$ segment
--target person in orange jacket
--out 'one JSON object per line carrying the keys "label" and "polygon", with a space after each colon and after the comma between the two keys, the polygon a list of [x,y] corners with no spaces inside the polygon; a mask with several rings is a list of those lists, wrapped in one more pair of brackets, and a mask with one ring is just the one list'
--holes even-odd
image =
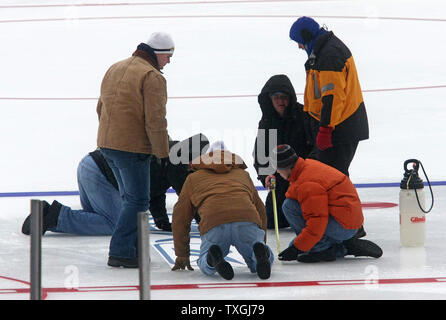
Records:
{"label": "person in orange jacket", "polygon": [[306,262],[333,261],[338,257],[343,257],[347,255],[364,256],[379,258],[382,254],[381,248],[373,242],[355,237],[357,230],[361,227],[364,220],[360,200],[355,187],[347,176],[334,168],[316,160],[299,158],[289,145],[284,144],[276,147],[273,151],[271,159],[279,174],[290,182],[282,209],[291,227],[297,235],[293,240],[288,248],[282,251],[278,256],[279,260]]}

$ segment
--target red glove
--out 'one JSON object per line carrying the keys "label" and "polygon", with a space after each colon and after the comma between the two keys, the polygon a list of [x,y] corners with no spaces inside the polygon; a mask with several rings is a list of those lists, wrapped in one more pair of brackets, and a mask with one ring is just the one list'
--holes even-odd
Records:
{"label": "red glove", "polygon": [[318,135],[317,136],[316,141],[318,148],[322,151],[328,148],[333,147],[331,139],[331,137],[333,129],[329,127],[322,127],[322,125],[319,129]]}

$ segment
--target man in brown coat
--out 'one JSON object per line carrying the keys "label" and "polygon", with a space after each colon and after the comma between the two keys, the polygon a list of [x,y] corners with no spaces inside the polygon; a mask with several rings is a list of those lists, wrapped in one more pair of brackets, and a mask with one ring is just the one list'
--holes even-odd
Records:
{"label": "man in brown coat", "polygon": [[114,64],[107,71],[102,81],[101,92],[97,107],[99,122],[97,144],[112,170],[116,178],[122,200],[119,218],[115,227],[110,244],[108,266],[138,268],[137,245],[137,213],[148,209],[149,205],[150,185],[150,164],[151,154],[163,160],[162,164],[166,164],[169,153],[166,112],[167,92],[165,79],[160,70],[169,62],[174,50],[174,44],[169,34],[158,32],[152,34],[147,43],[141,43],[131,57]]}
{"label": "man in brown coat", "polygon": [[197,209],[201,219],[199,225],[201,240],[200,254],[197,263],[202,272],[208,275],[218,273],[225,279],[229,280],[233,278],[234,274],[232,266],[223,259],[228,253],[232,244],[242,256],[252,273],[256,272],[261,279],[266,279],[270,277],[271,267],[274,258],[270,248],[265,244],[267,220],[265,208],[249,175],[245,170],[247,166],[239,156],[228,151],[216,149],[192,161],[192,169],[197,171],[187,177],[178,200],[174,207],[172,226],[176,259],[175,264],[172,270],[185,269],[193,270],[190,264],[190,225]]}

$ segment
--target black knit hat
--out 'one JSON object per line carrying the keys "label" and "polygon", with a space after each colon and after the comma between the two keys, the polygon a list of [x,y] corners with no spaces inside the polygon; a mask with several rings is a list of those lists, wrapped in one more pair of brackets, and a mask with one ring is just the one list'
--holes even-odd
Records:
{"label": "black knit hat", "polygon": [[273,167],[277,170],[281,170],[286,169],[293,168],[298,159],[297,155],[292,147],[286,144],[278,145],[278,146],[272,150],[272,155],[270,158]]}

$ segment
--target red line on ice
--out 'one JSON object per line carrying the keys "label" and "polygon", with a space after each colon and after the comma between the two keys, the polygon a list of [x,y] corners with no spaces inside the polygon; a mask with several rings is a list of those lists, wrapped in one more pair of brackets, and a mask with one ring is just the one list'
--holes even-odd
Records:
{"label": "red line on ice", "polygon": [[[373,279],[351,280],[295,281],[281,282],[260,282],[244,283],[222,282],[209,283],[189,284],[172,284],[152,285],[150,290],[180,290],[203,289],[226,289],[243,288],[294,287],[317,286],[353,285],[371,285],[402,284],[440,283],[446,282],[446,277],[439,277],[437,278],[414,278],[392,279]],[[127,286],[97,286],[73,288],[43,288],[43,298],[46,298],[49,293],[85,293],[100,292],[133,291],[139,290],[139,286],[135,285]],[[0,294],[20,294],[29,293],[29,288],[6,288],[0,290]],[[16,279],[8,278],[15,281],[24,282]],[[0,278],[9,279],[6,277],[0,277]]]}
{"label": "red line on ice", "polygon": [[122,6],[149,6],[156,5],[154,6],[163,5],[192,5],[215,4],[221,4],[254,3],[265,3],[296,2],[300,2],[321,1],[319,0],[223,0],[221,1],[188,1],[154,2],[150,2],[130,3],[126,2],[116,3],[84,3],[62,4],[34,4],[12,5],[1,5],[0,8],[5,9],[37,8],[67,7],[89,7]]}
{"label": "red line on ice", "polygon": [[[237,18],[235,19],[244,18],[295,18],[299,16],[299,14],[254,14],[250,15],[234,14],[206,14],[199,15],[193,14],[195,15],[161,15],[139,16],[101,16],[79,17],[74,18],[72,17],[38,18],[0,20],[0,23],[12,23],[45,22],[69,21],[96,20],[108,20],[131,19],[179,19],[184,18],[188,19],[215,18]],[[313,15],[312,18],[339,19],[362,19],[385,20],[410,21],[435,22],[446,22],[446,19],[438,18],[426,18],[404,17],[385,17],[363,16],[323,16]]]}
{"label": "red line on ice", "polygon": [[395,203],[385,202],[362,202],[361,204],[362,208],[367,209],[378,209],[389,208],[398,206],[399,205]]}
{"label": "red line on ice", "polygon": [[[52,101],[50,100],[59,101],[67,101],[90,100],[97,100],[99,97],[0,97],[0,100],[15,100],[34,101],[32,100],[41,101]],[[167,99],[209,99],[232,98],[253,98],[258,96],[255,94],[242,94],[240,95],[214,95],[192,96],[171,96]],[[426,89],[441,89],[446,88],[446,85],[436,85],[432,86],[405,87],[401,88],[391,88],[371,89],[361,90],[364,92],[376,92],[399,91],[421,90]],[[303,95],[303,93],[296,93],[296,95]]]}

